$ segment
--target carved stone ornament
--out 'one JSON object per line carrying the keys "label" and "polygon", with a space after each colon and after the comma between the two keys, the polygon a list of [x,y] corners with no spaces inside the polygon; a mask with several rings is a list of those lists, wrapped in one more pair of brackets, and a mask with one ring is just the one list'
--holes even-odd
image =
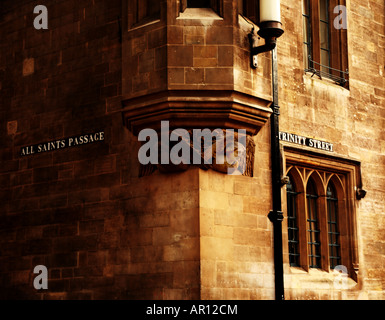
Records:
{"label": "carved stone ornament", "polygon": [[[180,142],[174,142],[180,144],[185,143],[190,150],[189,157],[180,161],[180,164],[154,164],[140,165],[140,172],[139,176],[147,176],[158,170],[163,173],[171,173],[184,171],[193,166],[196,166],[205,170],[211,169],[226,174],[242,175],[252,177],[253,175],[255,144],[251,136],[234,131],[233,130],[229,139],[229,132],[222,128],[223,135],[217,139],[213,139],[212,143],[206,148],[202,137],[200,150],[197,150],[194,145],[193,139],[188,140],[181,138]],[[172,149],[172,145],[165,147],[163,146],[160,138],[158,144],[159,159],[161,159],[162,150]],[[194,135],[193,130],[188,130],[191,138]],[[200,161],[196,161],[199,157]]]}

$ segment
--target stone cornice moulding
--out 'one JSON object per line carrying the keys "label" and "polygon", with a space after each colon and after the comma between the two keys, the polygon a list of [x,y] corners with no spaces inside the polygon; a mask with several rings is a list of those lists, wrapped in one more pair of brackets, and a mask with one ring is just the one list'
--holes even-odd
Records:
{"label": "stone cornice moulding", "polygon": [[160,130],[161,121],[170,121],[170,128],[201,129],[207,128],[212,129],[218,128],[225,129],[245,129],[249,135],[256,135],[262,127],[269,119],[272,112],[270,107],[271,101],[249,95],[235,91],[227,90],[171,90],[122,100],[122,108],[124,122],[128,129],[136,135],[143,129],[148,128]]}

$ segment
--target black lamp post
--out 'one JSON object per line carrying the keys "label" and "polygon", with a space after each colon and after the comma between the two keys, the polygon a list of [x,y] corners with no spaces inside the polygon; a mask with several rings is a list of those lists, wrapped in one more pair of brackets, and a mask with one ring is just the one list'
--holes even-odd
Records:
{"label": "black lamp post", "polygon": [[273,102],[272,106],[273,112],[271,119],[271,151],[272,173],[272,198],[273,206],[272,210],[267,216],[273,224],[274,240],[274,259],[275,281],[275,300],[284,300],[284,285],[283,262],[282,237],[282,227],[283,215],[281,202],[282,175],[279,133],[279,119],[278,90],[278,69],[276,43],[277,39],[284,33],[282,27],[280,11],[280,0],[259,0],[260,21],[258,25],[260,29],[257,34],[265,40],[265,45],[254,47],[255,39],[253,31],[249,34],[251,49],[251,64],[253,68],[257,68],[257,55],[263,52],[272,51],[272,80]]}
{"label": "black lamp post", "polygon": [[271,151],[272,173],[272,195],[273,209],[268,216],[273,225],[274,233],[274,258],[275,280],[275,296],[276,300],[284,300],[284,285],[283,262],[282,235],[282,222],[284,217],[282,210],[281,188],[285,184],[282,175],[281,158],[281,154],[279,136],[279,119],[278,90],[278,74],[277,49],[275,48],[272,53],[272,76],[273,98],[273,113],[271,117]]}

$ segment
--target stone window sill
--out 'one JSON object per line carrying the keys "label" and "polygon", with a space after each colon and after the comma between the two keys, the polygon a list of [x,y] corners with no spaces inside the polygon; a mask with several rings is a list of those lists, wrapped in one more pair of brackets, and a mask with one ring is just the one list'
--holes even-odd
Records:
{"label": "stone window sill", "polygon": [[343,89],[349,91],[349,86],[346,87],[339,84],[335,81],[325,76],[324,77],[320,77],[312,72],[310,71],[304,70],[305,72],[305,76],[310,79],[315,79],[322,82],[326,84],[329,84]]}
{"label": "stone window sill", "polygon": [[176,19],[200,19],[200,20],[204,19],[211,20],[223,20],[215,11],[210,8],[186,8],[185,12],[180,13],[179,17]]}
{"label": "stone window sill", "polygon": [[155,19],[157,20],[153,20],[147,21],[148,20],[142,21],[138,24],[135,25],[131,27],[128,31],[132,31],[142,28],[147,27],[147,26],[155,24],[161,21],[160,19]]}

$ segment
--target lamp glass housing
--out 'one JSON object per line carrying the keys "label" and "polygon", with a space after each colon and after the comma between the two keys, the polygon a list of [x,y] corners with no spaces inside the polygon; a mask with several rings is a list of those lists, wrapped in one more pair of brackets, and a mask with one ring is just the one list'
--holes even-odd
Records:
{"label": "lamp glass housing", "polygon": [[260,8],[260,23],[266,22],[269,21],[274,21],[281,22],[280,1],[281,0],[259,0]]}

